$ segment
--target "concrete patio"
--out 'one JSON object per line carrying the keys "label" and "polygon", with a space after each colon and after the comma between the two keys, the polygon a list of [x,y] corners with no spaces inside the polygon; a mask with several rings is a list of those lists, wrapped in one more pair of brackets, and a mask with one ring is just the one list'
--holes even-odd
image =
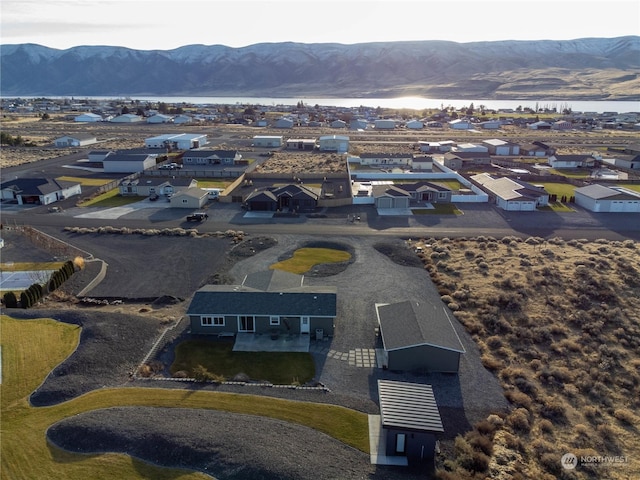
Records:
{"label": "concrete patio", "polygon": [[276,338],[272,338],[271,334],[238,333],[234,344],[233,351],[266,352],[309,352],[310,338],[310,334],[279,334]]}

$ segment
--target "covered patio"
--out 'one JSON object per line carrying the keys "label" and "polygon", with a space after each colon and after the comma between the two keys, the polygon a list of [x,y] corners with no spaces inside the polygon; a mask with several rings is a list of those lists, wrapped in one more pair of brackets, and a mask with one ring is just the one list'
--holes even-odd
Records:
{"label": "covered patio", "polygon": [[310,334],[291,334],[281,333],[277,335],[253,333],[237,333],[233,351],[258,352],[309,352],[310,338]]}

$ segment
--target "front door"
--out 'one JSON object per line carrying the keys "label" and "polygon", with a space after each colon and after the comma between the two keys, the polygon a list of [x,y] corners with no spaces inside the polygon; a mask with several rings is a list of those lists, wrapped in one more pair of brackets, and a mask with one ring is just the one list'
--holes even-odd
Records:
{"label": "front door", "polygon": [[300,333],[303,334],[309,334],[310,332],[310,321],[309,317],[304,317],[304,315],[301,319]]}

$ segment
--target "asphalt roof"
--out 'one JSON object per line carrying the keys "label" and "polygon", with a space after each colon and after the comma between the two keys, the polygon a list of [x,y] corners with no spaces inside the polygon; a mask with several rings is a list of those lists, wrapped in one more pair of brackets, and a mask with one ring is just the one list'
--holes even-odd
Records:
{"label": "asphalt roof", "polygon": [[378,380],[378,391],[381,414],[381,423],[384,428],[395,428],[421,431],[438,432],[444,432],[442,421],[431,385],[385,380]]}
{"label": "asphalt roof", "polygon": [[188,315],[202,315],[206,314],[302,316],[336,317],[337,312],[337,296],[335,287],[301,287],[281,292],[267,292],[241,286],[215,285],[207,285],[196,292],[187,312]]}
{"label": "asphalt roof", "polygon": [[4,182],[0,185],[0,189],[11,189],[23,195],[44,195],[77,185],[80,182],[59,180],[44,178],[20,178]]}
{"label": "asphalt roof", "polygon": [[282,291],[303,286],[304,276],[276,269],[255,272],[247,275],[242,283],[243,286],[263,291]]}
{"label": "asphalt roof", "polygon": [[603,185],[595,184],[584,186],[585,187],[576,188],[575,193],[581,194],[593,199],[626,200],[624,199],[633,200],[637,200],[640,196],[638,193],[627,189],[611,188]]}
{"label": "asphalt roof", "polygon": [[405,301],[388,304],[375,304],[384,347],[386,351],[396,350],[419,345],[427,345],[463,353],[465,350],[456,332],[443,304],[437,305],[427,300]]}

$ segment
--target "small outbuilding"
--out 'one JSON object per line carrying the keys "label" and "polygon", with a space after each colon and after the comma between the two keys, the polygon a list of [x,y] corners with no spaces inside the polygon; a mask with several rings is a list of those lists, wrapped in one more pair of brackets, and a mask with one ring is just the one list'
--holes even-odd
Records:
{"label": "small outbuilding", "polygon": [[331,151],[341,153],[346,153],[349,148],[349,137],[340,135],[328,135],[319,137],[319,151]]}
{"label": "small outbuilding", "polygon": [[117,154],[108,155],[103,161],[103,168],[105,173],[137,173],[142,172],[155,166],[156,164],[157,155],[153,154],[127,154],[115,153]]}
{"label": "small outbuilding", "polygon": [[177,192],[170,199],[171,208],[179,208],[200,209],[208,202],[209,195],[207,191],[194,186]]}
{"label": "small outbuilding", "polygon": [[425,299],[418,301],[404,301],[395,303],[375,305],[383,347],[383,367],[391,370],[448,373],[458,373],[460,357],[465,350],[447,312],[444,304],[437,304]]}
{"label": "small outbuilding", "polygon": [[[384,445],[378,445],[378,455],[384,453],[386,457],[406,457],[406,464],[433,461],[436,451],[437,435],[444,433],[444,427],[431,385],[387,380],[378,380],[378,393],[380,408],[380,433],[379,438]],[[376,463],[394,464],[394,462],[388,462],[381,461]]]}
{"label": "small outbuilding", "polygon": [[277,148],[282,147],[283,143],[283,136],[254,136],[253,139],[252,144],[254,147]]}
{"label": "small outbuilding", "polygon": [[97,143],[97,139],[95,135],[79,133],[80,134],[68,135],[58,138],[54,142],[56,147],[80,147]]}

